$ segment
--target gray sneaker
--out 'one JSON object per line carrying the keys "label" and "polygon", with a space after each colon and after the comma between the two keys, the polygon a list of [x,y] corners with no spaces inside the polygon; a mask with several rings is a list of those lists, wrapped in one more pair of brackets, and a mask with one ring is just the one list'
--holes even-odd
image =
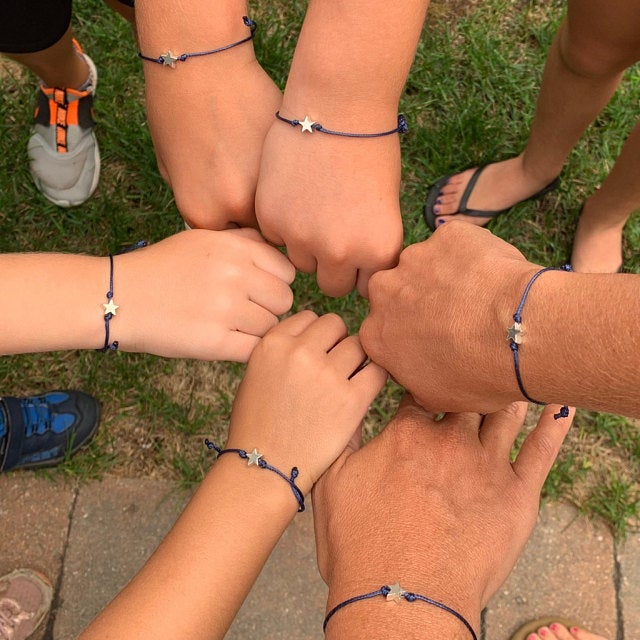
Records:
{"label": "gray sneaker", "polygon": [[100,155],[94,131],[93,106],[93,97],[97,83],[97,72],[94,63],[81,49],[74,39],[74,46],[86,61],[90,71],[90,85],[84,90],[40,86],[32,133],[28,145],[30,168],[35,184],[45,197],[58,206],[69,207],[80,205],[88,199],[97,187],[100,171]]}
{"label": "gray sneaker", "polygon": [[0,578],[0,640],[25,640],[31,636],[46,618],[51,606],[53,591],[51,584],[45,577],[31,570],[20,569]]}

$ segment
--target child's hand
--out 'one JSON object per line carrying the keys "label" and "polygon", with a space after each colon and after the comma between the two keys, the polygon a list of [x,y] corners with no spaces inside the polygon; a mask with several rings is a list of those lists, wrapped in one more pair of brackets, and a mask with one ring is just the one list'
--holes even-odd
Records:
{"label": "child's hand", "polygon": [[344,322],[336,314],[328,314],[319,318],[311,311],[303,311],[283,321],[262,340],[251,357],[246,374],[237,394],[232,414],[228,447],[251,451],[256,447],[269,463],[288,475],[292,467],[298,467],[300,474],[296,482],[303,493],[307,493],[326,468],[339,456],[360,424],[369,406],[386,381],[386,372],[372,362],[353,375],[367,358],[356,336],[348,337]]}

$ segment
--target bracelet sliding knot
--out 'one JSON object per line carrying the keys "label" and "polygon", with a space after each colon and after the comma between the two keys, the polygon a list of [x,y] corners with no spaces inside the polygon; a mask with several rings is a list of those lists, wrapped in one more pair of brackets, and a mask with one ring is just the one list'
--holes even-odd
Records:
{"label": "bracelet sliding knot", "polygon": [[228,453],[235,453],[242,459],[247,460],[247,466],[256,466],[262,469],[265,469],[275,473],[289,484],[291,488],[295,498],[299,505],[298,512],[305,512],[305,505],[303,493],[295,483],[295,481],[299,474],[297,466],[292,468],[290,476],[288,477],[278,469],[268,464],[261,453],[255,448],[249,453],[242,449],[233,448],[227,449],[222,449],[206,438],[204,442],[208,449],[215,450],[218,456]]}
{"label": "bracelet sliding knot", "polygon": [[478,640],[476,633],[471,625],[462,614],[441,602],[421,595],[404,590],[398,582],[392,585],[384,585],[377,590],[350,598],[340,603],[331,609],[326,615],[323,624],[323,631],[325,631],[328,622],[339,610],[350,604],[360,601],[382,596],[388,601],[398,603],[403,599],[411,603],[418,601],[424,602],[440,609],[454,616],[465,626],[472,636],[473,640]]}
{"label": "bracelet sliding knot", "polygon": [[301,133],[307,132],[312,133],[315,131],[326,134],[345,137],[360,138],[372,138],[388,136],[397,133],[402,134],[408,131],[408,126],[405,118],[403,114],[398,115],[396,128],[387,131],[376,133],[355,133],[345,132],[328,129],[319,123],[311,120],[307,114],[303,120],[286,118],[277,111],[275,115],[277,119],[294,127],[301,126]]}
{"label": "bracelet sliding knot", "polygon": [[[511,327],[507,328],[507,338],[510,342],[509,346],[513,354],[514,366],[517,383],[522,394],[529,402],[539,405],[547,404],[531,397],[525,390],[520,370],[519,353],[519,347],[523,342],[523,338],[524,332],[522,328],[522,311],[531,288],[535,281],[543,274],[548,271],[559,270],[568,272],[572,270],[571,264],[566,264],[561,267],[547,267],[542,269],[535,273],[526,286],[523,295],[517,308],[513,316],[514,323]],[[563,405],[558,413],[554,414],[554,419],[565,418],[569,416],[569,409],[567,405]]]}
{"label": "bracelet sliding knot", "polygon": [[157,57],[146,56],[141,52],[137,52],[140,59],[162,65],[165,67],[175,69],[175,62],[184,62],[190,58],[205,56],[222,52],[243,44],[253,39],[257,24],[247,16],[242,16],[243,23],[250,29],[250,35],[242,39],[227,45],[218,48],[197,52],[191,52],[178,55],[174,55],[170,49],[165,53]]}

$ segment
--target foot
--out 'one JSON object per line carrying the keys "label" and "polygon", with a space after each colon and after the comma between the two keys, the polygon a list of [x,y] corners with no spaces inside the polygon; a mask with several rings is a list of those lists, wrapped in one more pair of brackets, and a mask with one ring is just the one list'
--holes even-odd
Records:
{"label": "foot", "polygon": [[535,632],[527,636],[525,640],[608,640],[604,637],[576,627],[567,628],[563,624],[554,622],[548,626],[544,626],[540,628]]}
{"label": "foot", "polygon": [[607,218],[594,210],[588,201],[584,206],[578,221],[574,239],[571,262],[574,271],[588,273],[617,273],[623,266],[622,250],[622,235],[624,224],[617,223],[613,224],[607,222]]}
{"label": "foot", "polygon": [[27,640],[45,619],[50,609],[53,593],[52,587],[48,580],[40,574],[26,569],[16,570],[0,578],[0,638],[11,640]]}
{"label": "foot", "polygon": [[[468,209],[491,211],[503,211],[532,196],[549,184],[557,176],[553,175],[534,178],[523,170],[522,155],[489,165],[483,171],[471,193],[467,205]],[[449,183],[442,188],[441,193],[433,209],[436,219],[436,225],[442,224],[451,219],[462,220],[481,226],[486,225],[492,217],[474,217],[458,213],[461,199],[475,169],[469,169],[451,177]]]}
{"label": "foot", "polygon": [[80,46],[74,41],[77,52],[87,63],[89,79],[88,84],[81,89],[40,86],[35,118],[28,146],[31,173],[35,184],[45,197],[58,206],[69,207],[80,205],[91,196],[97,185],[100,172],[100,157],[94,130],[93,109],[93,97],[98,78],[95,66],[89,57],[82,53]]}
{"label": "foot", "polygon": [[54,391],[40,396],[18,397],[0,397],[0,471],[51,466],[63,461],[89,441],[97,430],[100,414],[100,405],[93,397],[78,391]]}

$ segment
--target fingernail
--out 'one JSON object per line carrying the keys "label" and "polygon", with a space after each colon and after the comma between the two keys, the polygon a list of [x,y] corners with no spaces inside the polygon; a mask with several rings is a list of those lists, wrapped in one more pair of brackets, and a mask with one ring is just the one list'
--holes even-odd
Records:
{"label": "fingernail", "polygon": [[440,220],[437,220],[437,225],[441,225],[445,223],[446,221],[442,219],[438,219]]}

